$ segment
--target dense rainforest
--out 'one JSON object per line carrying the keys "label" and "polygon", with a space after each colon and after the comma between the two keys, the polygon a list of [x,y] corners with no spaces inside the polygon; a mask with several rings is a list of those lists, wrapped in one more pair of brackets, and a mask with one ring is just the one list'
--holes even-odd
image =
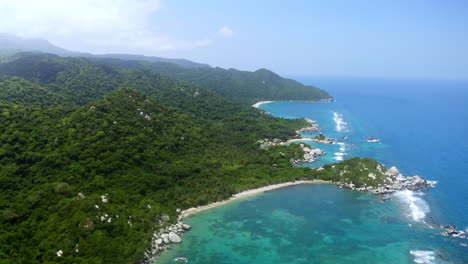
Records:
{"label": "dense rainforest", "polygon": [[[337,168],[328,167],[319,172],[309,168],[294,167],[289,161],[303,156],[303,150],[299,145],[277,146],[261,149],[257,141],[263,138],[293,138],[296,130],[307,125],[306,121],[275,118],[260,110],[222,97],[216,92],[205,88],[202,83],[176,80],[152,69],[137,67],[119,67],[82,58],[64,58],[48,54],[26,53],[3,59],[0,68],[0,263],[137,263],[142,260],[144,251],[149,247],[152,234],[159,228],[156,224],[163,214],[174,220],[177,208],[188,208],[227,198],[236,192],[264,185],[297,179],[321,177],[331,180]],[[63,250],[63,256],[57,256],[57,250]]]}
{"label": "dense rainforest", "polygon": [[93,58],[94,61],[111,66],[127,69],[142,69],[153,70],[164,74],[172,78],[198,84],[228,99],[242,103],[251,105],[259,101],[311,101],[332,100],[333,98],[325,91],[313,86],[306,86],[294,80],[283,78],[273,72],[266,69],[262,69],[252,72],[233,69],[213,68],[208,66],[202,67],[185,67],[181,65],[171,63],[148,61],[126,60],[111,58]]}

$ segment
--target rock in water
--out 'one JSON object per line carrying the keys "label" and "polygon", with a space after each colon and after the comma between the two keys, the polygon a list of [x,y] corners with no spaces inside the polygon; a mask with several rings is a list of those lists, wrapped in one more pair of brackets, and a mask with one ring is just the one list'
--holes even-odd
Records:
{"label": "rock in water", "polygon": [[171,232],[170,234],[169,232],[169,238],[170,242],[175,243],[180,243],[182,240],[180,236],[175,233]]}

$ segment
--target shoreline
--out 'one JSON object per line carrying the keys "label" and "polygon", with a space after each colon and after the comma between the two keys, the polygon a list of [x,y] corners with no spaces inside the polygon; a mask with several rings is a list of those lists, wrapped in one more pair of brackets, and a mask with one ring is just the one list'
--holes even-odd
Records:
{"label": "shoreline", "polygon": [[276,101],[260,101],[252,105],[254,108],[259,108],[261,105],[271,103]]}
{"label": "shoreline", "polygon": [[303,184],[321,184],[325,183],[329,184],[333,182],[316,179],[313,180],[303,180],[290,182],[286,182],[277,184],[269,185],[257,188],[244,191],[233,195],[226,200],[211,203],[207,205],[195,207],[190,208],[182,211],[180,214],[183,218],[214,208],[227,204],[234,201],[253,196],[272,190],[283,188],[285,187],[298,185]]}
{"label": "shoreline", "polygon": [[335,100],[332,96],[331,98],[318,100],[307,100],[303,101],[299,100],[286,100],[268,101],[260,101],[252,105],[252,107],[259,108],[261,105],[273,102],[295,102],[312,103],[323,103],[334,102]]}
{"label": "shoreline", "polygon": [[290,139],[284,142],[280,143],[280,145],[285,145],[296,142],[309,141],[316,141],[312,138],[302,137],[304,138],[300,138]]}

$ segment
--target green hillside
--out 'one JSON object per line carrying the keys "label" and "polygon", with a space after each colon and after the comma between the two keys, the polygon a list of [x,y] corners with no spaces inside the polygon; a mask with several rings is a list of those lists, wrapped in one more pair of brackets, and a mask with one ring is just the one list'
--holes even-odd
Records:
{"label": "green hillside", "polygon": [[[199,85],[173,79],[151,70],[139,69],[120,69],[81,58],[61,58],[53,55],[23,54],[0,65],[0,198],[0,263],[139,263],[150,244],[151,235],[160,228],[156,224],[162,215],[169,215],[174,222],[177,208],[188,208],[224,199],[239,191],[269,184],[305,178],[310,179],[318,177],[335,180],[336,169],[347,164],[327,168],[319,173],[313,169],[293,167],[289,159],[299,159],[304,153],[300,145],[274,146],[267,149],[261,149],[257,139],[274,138],[287,139],[293,137],[296,130],[307,125],[303,119],[291,120],[272,117],[257,109],[228,100]],[[58,249],[63,251],[63,257],[56,256]]]}
{"label": "green hillside", "polygon": [[231,69],[226,70],[221,68],[204,67],[190,68],[170,63],[139,61],[130,61],[114,59],[93,59],[96,61],[108,65],[126,69],[135,69],[135,68],[152,70],[176,79],[198,84],[228,99],[246,104],[254,104],[255,102],[267,100],[300,101],[312,101],[329,100],[333,98],[325,91],[313,86],[306,86],[296,81],[283,78],[273,72],[266,69],[260,69],[254,72],[242,71]]}
{"label": "green hillside", "polygon": [[[0,258],[11,263],[135,263],[141,260],[158,219],[165,214],[174,215],[176,208],[186,208],[225,198],[243,189],[304,176],[307,169],[293,169],[289,162],[289,158],[297,158],[303,151],[297,146],[261,150],[256,142],[257,138],[270,137],[288,138],[294,135],[294,130],[305,125],[304,120],[286,120],[265,115],[255,109],[230,102],[201,87],[173,80],[159,74],[142,70],[119,71],[81,59],[68,59],[46,56],[25,56],[20,60],[0,66],[2,73],[11,75],[1,77],[0,88],[0,186],[2,194],[0,201]],[[113,215],[111,223],[99,221],[103,214]],[[103,204],[100,199],[101,194],[109,197],[109,203]],[[59,259],[55,254],[59,248],[66,253]],[[127,221],[130,217],[135,220],[130,227]],[[86,198],[77,198],[78,193],[84,194]]]}

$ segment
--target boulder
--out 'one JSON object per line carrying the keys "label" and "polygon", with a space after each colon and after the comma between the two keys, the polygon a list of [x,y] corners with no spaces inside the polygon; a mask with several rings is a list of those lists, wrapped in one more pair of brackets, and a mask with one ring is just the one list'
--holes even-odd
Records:
{"label": "boulder", "polygon": [[192,229],[191,228],[191,226],[186,224],[184,224],[182,225],[183,229],[188,230]]}
{"label": "boulder", "polygon": [[392,167],[389,169],[388,169],[387,173],[392,176],[396,176],[400,174],[399,170],[394,166]]}
{"label": "boulder", "polygon": [[180,236],[173,232],[172,232],[170,233],[169,234],[169,238],[170,242],[175,243],[180,243],[182,240]]}
{"label": "boulder", "polygon": [[164,222],[166,222],[170,220],[170,217],[167,215],[165,215],[161,217],[161,220]]}
{"label": "boulder", "polygon": [[169,235],[170,234],[165,233],[161,235],[161,237],[164,243],[166,244],[170,244]]}
{"label": "boulder", "polygon": [[157,245],[161,245],[163,243],[163,239],[161,238],[157,238],[155,242]]}

